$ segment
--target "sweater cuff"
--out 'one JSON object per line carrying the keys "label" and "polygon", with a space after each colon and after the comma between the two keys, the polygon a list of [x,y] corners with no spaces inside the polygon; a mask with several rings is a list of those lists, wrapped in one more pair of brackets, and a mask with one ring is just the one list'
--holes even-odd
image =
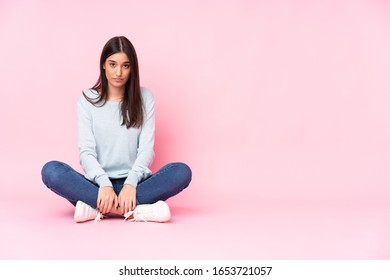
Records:
{"label": "sweater cuff", "polygon": [[137,174],[133,172],[129,172],[128,176],[125,181],[124,184],[129,184],[136,188],[138,184],[138,178]]}
{"label": "sweater cuff", "polygon": [[112,186],[112,184],[107,175],[102,175],[98,177],[95,179],[96,183],[100,186],[98,187],[111,186]]}

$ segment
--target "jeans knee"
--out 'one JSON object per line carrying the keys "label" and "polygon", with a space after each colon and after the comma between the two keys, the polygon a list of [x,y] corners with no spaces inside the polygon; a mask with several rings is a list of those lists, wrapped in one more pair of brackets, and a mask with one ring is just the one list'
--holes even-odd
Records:
{"label": "jeans knee", "polygon": [[191,181],[192,179],[192,171],[188,165],[184,163],[178,162],[179,163],[175,163],[175,165],[177,172],[178,176],[182,181],[184,186],[187,187]]}
{"label": "jeans knee", "polygon": [[58,177],[59,174],[62,173],[62,170],[64,166],[61,162],[57,161],[48,161],[43,167],[41,171],[42,180],[46,186],[47,186],[51,185],[57,181]]}

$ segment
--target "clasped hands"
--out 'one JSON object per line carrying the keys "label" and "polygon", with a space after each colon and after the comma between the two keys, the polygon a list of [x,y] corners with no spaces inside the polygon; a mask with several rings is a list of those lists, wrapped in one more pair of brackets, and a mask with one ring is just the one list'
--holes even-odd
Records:
{"label": "clasped hands", "polygon": [[97,206],[99,210],[102,214],[113,213],[123,215],[128,212],[133,210],[136,206],[136,188],[129,184],[125,184],[117,197],[116,192],[115,194],[113,187],[109,186],[100,187],[97,200]]}

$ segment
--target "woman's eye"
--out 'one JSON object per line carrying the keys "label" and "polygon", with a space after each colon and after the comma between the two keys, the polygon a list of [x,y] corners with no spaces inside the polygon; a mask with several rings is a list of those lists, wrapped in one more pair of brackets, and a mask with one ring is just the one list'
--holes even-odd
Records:
{"label": "woman's eye", "polygon": [[127,69],[131,66],[127,64],[123,66],[125,67],[123,68]]}
{"label": "woman's eye", "polygon": [[115,63],[110,63],[110,65],[109,63],[110,67],[113,67],[111,68],[115,67]]}

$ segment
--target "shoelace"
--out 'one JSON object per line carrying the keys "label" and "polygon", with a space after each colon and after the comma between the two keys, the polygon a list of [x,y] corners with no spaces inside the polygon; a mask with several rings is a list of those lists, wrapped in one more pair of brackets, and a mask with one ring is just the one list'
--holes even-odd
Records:
{"label": "shoelace", "polygon": [[133,218],[128,221],[131,221],[137,222],[139,221],[148,222],[147,220],[143,218],[138,216],[139,215],[135,215],[136,213],[135,209],[134,211],[130,211],[125,214],[124,217],[125,217],[124,221],[129,220],[127,219],[133,215]]}
{"label": "shoelace", "polygon": [[103,213],[102,215],[99,211],[98,214],[94,220],[94,222],[99,222],[103,217],[104,219]]}

